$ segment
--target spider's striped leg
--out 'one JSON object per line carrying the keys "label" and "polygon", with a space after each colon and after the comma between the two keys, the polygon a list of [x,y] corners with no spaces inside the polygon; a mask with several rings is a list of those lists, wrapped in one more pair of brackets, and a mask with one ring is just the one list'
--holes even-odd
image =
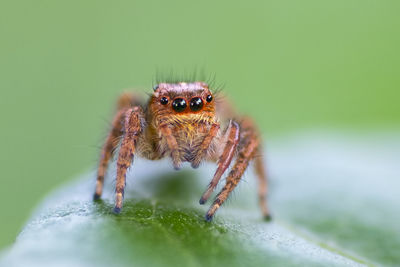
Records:
{"label": "spider's striped leg", "polygon": [[181,156],[179,150],[178,144],[175,137],[174,136],[171,129],[168,125],[160,125],[160,130],[165,139],[166,139],[168,147],[171,152],[171,156],[173,164],[175,170],[179,170],[181,165]]}
{"label": "spider's striped leg", "polygon": [[142,127],[144,116],[142,109],[139,107],[135,107],[127,110],[125,114],[124,129],[124,135],[122,141],[121,146],[118,157],[117,164],[117,177],[116,182],[115,201],[115,205],[114,212],[119,213],[122,208],[124,193],[126,182],[126,174],[127,170],[131,165],[134,156],[135,150],[135,146],[139,137],[142,132]]}
{"label": "spider's striped leg", "polygon": [[200,199],[199,204],[203,204],[206,202],[217,185],[221,177],[226,170],[229,166],[235,153],[236,148],[239,141],[239,125],[235,122],[231,120],[226,132],[227,136],[227,141],[224,150],[218,163],[218,166],[213,178],[209,184],[206,190]]}
{"label": "spider's striped leg", "polygon": [[105,175],[107,170],[108,164],[112,156],[114,149],[118,144],[119,141],[122,134],[123,120],[127,109],[132,107],[132,105],[140,103],[140,99],[132,93],[125,92],[119,96],[117,103],[117,109],[118,111],[114,118],[112,122],[112,128],[107,137],[102,149],[101,156],[98,168],[97,175],[96,187],[94,195],[94,199],[96,200],[100,198],[103,190],[104,180]]}
{"label": "spider's striped leg", "polygon": [[267,196],[268,184],[267,173],[265,169],[265,165],[264,160],[260,134],[256,128],[256,127],[251,119],[247,117],[245,117],[242,122],[242,127],[246,129],[248,133],[253,134],[260,142],[254,155],[254,167],[256,176],[258,180],[258,199],[260,208],[264,219],[268,221],[272,219],[268,208],[267,201]]}
{"label": "spider's striped leg", "polygon": [[[271,220],[271,216],[268,207],[267,203],[267,199],[268,181],[266,171],[264,167],[263,156],[260,154],[255,158],[255,171],[259,182],[258,189],[258,193],[259,203],[261,210],[263,216],[265,220],[269,221]],[[263,150],[259,147],[259,154]]]}
{"label": "spider's striped leg", "polygon": [[248,165],[250,160],[252,160],[259,144],[259,142],[255,136],[249,132],[248,133],[245,129],[242,133],[236,161],[229,174],[226,180],[226,184],[217,196],[213,203],[206,214],[205,218],[207,221],[211,221],[215,213],[219,207],[223,204],[230,194],[238,184],[242,176]]}
{"label": "spider's striped leg", "polygon": [[126,110],[120,110],[116,115],[113,120],[112,125],[112,129],[108,135],[105,143],[102,149],[100,162],[98,167],[97,176],[96,187],[94,197],[95,201],[100,198],[103,190],[104,178],[108,165],[109,161],[112,156],[113,150],[116,146],[119,140],[119,138],[122,134],[122,121],[125,115]]}

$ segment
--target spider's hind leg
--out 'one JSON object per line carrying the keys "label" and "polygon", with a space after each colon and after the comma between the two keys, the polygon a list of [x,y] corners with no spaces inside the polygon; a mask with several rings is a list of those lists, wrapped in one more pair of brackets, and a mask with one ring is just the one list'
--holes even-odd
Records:
{"label": "spider's hind leg", "polygon": [[259,184],[258,185],[258,195],[259,203],[261,210],[263,216],[266,221],[270,221],[272,218],[268,208],[267,201],[268,181],[264,163],[261,146],[259,146],[258,151],[259,154],[255,157],[255,169],[256,175],[258,179]]}

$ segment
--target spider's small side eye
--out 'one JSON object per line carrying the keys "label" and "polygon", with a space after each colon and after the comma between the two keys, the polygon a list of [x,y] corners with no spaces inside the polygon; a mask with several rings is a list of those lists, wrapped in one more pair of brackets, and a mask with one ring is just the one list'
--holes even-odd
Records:
{"label": "spider's small side eye", "polygon": [[207,103],[208,102],[211,102],[213,98],[212,95],[208,95],[206,98]]}
{"label": "spider's small side eye", "polygon": [[168,104],[168,99],[166,97],[162,97],[160,100],[160,102],[163,106],[164,105]]}

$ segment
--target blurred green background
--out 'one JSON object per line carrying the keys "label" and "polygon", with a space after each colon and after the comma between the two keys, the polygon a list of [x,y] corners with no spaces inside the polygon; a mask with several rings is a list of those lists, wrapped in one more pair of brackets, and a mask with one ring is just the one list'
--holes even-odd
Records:
{"label": "blurred green background", "polygon": [[241,110],[256,117],[265,135],[272,137],[309,128],[347,128],[365,131],[376,129],[399,127],[400,123],[400,5],[400,1],[353,0],[322,1],[316,0],[290,1],[177,1],[10,1],[1,0],[0,5],[0,93],[1,149],[0,160],[1,172],[0,195],[0,248],[11,243],[34,207],[47,192],[61,183],[95,166],[101,144],[111,118],[115,99],[119,92],[131,88],[150,93],[156,69],[192,70],[198,68],[217,74],[217,81],[225,84],[224,90]]}

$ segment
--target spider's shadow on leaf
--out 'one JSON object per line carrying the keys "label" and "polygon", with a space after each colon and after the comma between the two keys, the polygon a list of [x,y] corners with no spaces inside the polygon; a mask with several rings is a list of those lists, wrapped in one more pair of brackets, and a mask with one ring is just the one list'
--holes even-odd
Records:
{"label": "spider's shadow on leaf", "polygon": [[198,180],[198,178],[193,171],[187,171],[185,170],[183,171],[166,173],[166,174],[157,177],[153,177],[149,179],[145,179],[143,186],[144,190],[148,191],[154,199],[168,201],[177,202],[185,202],[190,201],[196,198],[199,194],[199,190],[200,186]]}

